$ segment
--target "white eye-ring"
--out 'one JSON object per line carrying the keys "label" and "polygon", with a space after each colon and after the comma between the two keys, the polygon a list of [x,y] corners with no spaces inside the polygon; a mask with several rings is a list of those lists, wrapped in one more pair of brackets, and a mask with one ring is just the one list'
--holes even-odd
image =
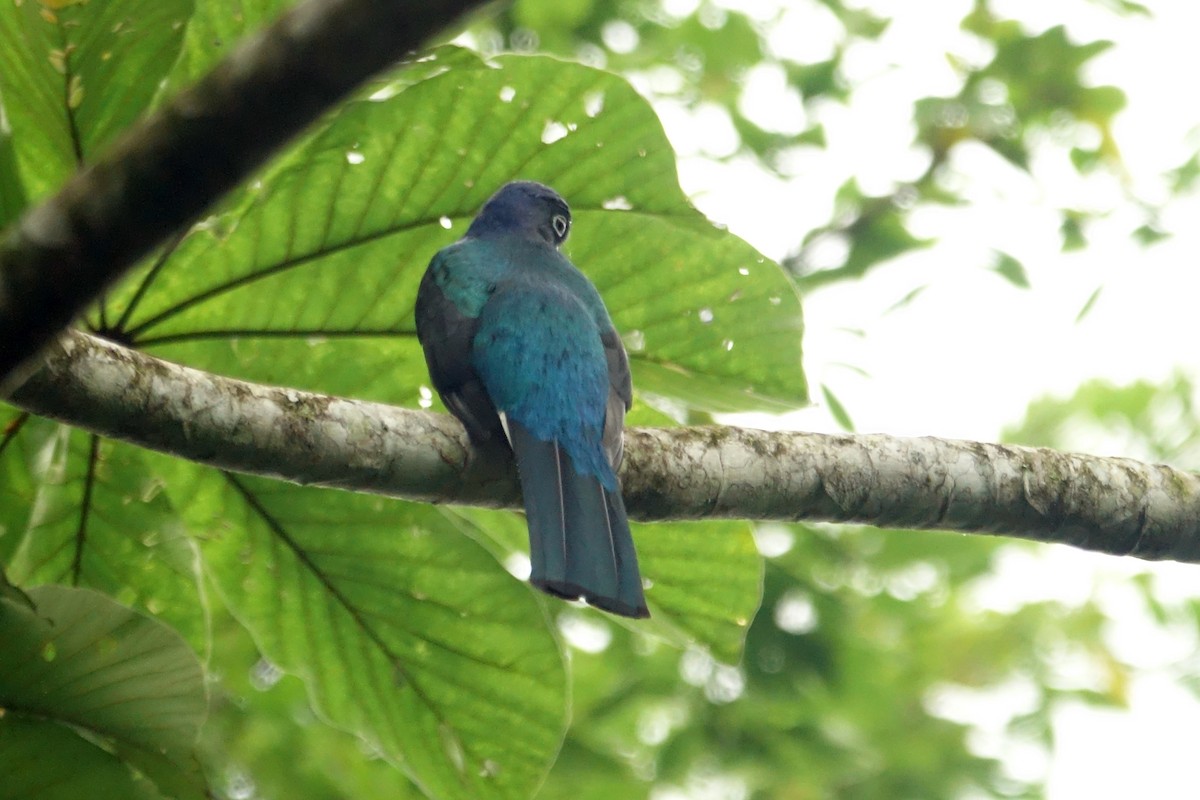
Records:
{"label": "white eye-ring", "polygon": [[554,232],[559,239],[565,238],[569,229],[569,220],[563,215],[557,214],[552,217],[551,222]]}

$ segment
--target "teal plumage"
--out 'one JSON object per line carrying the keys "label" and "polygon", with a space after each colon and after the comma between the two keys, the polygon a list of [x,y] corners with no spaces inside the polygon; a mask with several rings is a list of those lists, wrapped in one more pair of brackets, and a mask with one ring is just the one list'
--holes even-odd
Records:
{"label": "teal plumage", "polygon": [[570,599],[581,598],[604,610],[630,617],[649,616],[616,472],[621,459],[623,420],[633,398],[627,357],[600,296],[587,277],[557,250],[569,232],[571,218],[566,202],[549,188],[529,181],[507,184],[487,202],[462,239],[435,254],[422,281],[416,304],[417,330],[435,387],[446,405],[461,420],[480,453],[513,453],[521,481],[530,536],[532,583],[547,592]]}

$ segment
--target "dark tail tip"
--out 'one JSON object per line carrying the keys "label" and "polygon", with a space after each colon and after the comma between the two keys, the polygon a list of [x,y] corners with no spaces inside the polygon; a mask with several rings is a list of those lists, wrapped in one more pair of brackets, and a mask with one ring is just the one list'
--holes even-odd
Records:
{"label": "dark tail tip", "polygon": [[538,588],[547,593],[568,600],[577,600],[582,599],[592,606],[613,614],[635,619],[650,618],[650,613],[644,601],[636,605],[631,604],[614,597],[600,596],[593,593],[576,584],[564,581],[534,580],[530,582]]}

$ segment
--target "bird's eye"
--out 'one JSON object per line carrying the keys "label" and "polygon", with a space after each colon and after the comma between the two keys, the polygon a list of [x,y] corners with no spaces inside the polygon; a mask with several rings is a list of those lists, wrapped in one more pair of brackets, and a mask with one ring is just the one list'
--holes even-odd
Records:
{"label": "bird's eye", "polygon": [[565,239],[569,229],[569,220],[563,215],[557,214],[552,217],[551,223],[556,236],[560,240]]}

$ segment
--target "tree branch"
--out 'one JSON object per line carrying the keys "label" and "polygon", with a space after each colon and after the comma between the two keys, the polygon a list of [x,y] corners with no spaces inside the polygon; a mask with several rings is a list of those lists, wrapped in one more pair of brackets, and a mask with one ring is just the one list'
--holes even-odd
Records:
{"label": "tree branch", "polygon": [[[630,515],[639,520],[726,518],[855,522],[890,527],[982,532],[1071,545],[1113,554],[1200,563],[1200,476],[1164,466],[1041,449],[926,438],[776,433],[726,427],[627,430],[622,480]],[[467,467],[470,447],[462,427],[451,416],[247,383],[180,366],[77,332],[69,332],[47,351],[44,363],[10,398],[29,411],[98,433],[223,469],[423,501],[517,508],[520,492],[513,468],[487,476]]]}
{"label": "tree branch", "polygon": [[127,132],[102,160],[76,174],[57,195],[27,213],[0,244],[0,387],[15,369],[96,298],[120,274],[243,179],[275,149],[371,75],[392,64],[481,0],[307,0],[237,49],[208,76]]}

